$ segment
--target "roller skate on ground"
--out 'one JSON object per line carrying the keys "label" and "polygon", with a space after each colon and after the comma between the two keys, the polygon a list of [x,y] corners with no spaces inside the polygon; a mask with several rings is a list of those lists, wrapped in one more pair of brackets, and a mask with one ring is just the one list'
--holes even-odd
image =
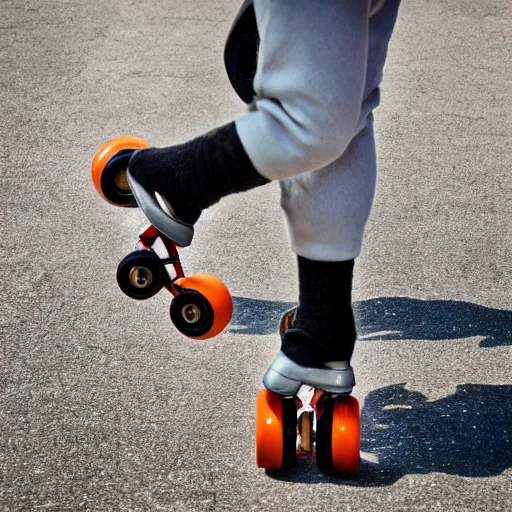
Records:
{"label": "roller skate on ground", "polygon": [[[319,469],[326,472],[333,472],[348,478],[354,478],[358,474],[360,454],[360,417],[358,401],[350,395],[355,384],[354,373],[348,362],[336,363],[336,368],[322,367],[306,367],[296,363],[280,351],[264,375],[263,382],[266,389],[258,393],[256,404],[256,458],[257,466],[269,470],[290,469],[294,467],[297,456],[316,455]],[[294,310],[291,310],[282,317],[280,328],[281,335],[291,332]],[[309,403],[304,405],[298,395],[302,385],[311,386],[314,392]]]}
{"label": "roller skate on ground", "polygon": [[[176,328],[185,336],[195,339],[207,339],[215,336],[223,330],[231,320],[232,310],[232,299],[227,287],[216,276],[204,274],[185,276],[178,252],[178,248],[190,246],[193,235],[193,223],[184,222],[176,216],[170,204],[157,194],[151,195],[130,175],[128,168],[131,157],[137,150],[150,147],[145,141],[136,137],[123,136],[113,139],[104,144],[97,152],[92,163],[92,177],[95,188],[102,198],[115,206],[132,207],[139,206],[151,224],[139,237],[135,250],[122,260],[117,269],[117,281],[122,291],[132,299],[143,300],[152,297],[165,287],[173,296],[170,308],[170,317]],[[154,244],[159,239],[163,242],[167,254],[161,258],[154,249]]]}

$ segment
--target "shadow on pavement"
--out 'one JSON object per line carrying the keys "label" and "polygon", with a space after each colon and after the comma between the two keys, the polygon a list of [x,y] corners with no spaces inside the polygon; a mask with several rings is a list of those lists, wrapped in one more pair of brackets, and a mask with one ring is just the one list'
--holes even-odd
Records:
{"label": "shadow on pavement", "polygon": [[[400,297],[386,297],[355,302],[354,307],[358,329],[359,337],[368,340],[446,340],[482,336],[480,347],[491,347],[512,345],[512,311],[490,308],[466,302],[442,300],[423,300]],[[281,315],[296,304],[287,302],[271,301],[240,297],[233,297],[234,309],[231,331],[251,335],[265,335],[276,333]]]}
{"label": "shadow on pavement", "polygon": [[355,304],[355,312],[358,323],[359,335],[369,339],[394,340],[399,339],[442,340],[466,338],[476,336],[482,336],[480,347],[490,347],[512,345],[512,311],[501,310],[478,305],[468,302],[440,300],[422,300],[400,297],[387,297],[362,301]]}
{"label": "shadow on pavement", "polygon": [[457,387],[456,394],[429,403],[421,393],[406,390],[402,383],[372,391],[366,398],[361,415],[361,450],[377,461],[363,460],[358,481],[347,481],[338,477],[319,473],[314,458],[299,458],[297,468],[293,471],[269,472],[269,476],[276,479],[306,483],[327,482],[360,486],[384,486],[392,484],[407,474],[423,474],[436,472],[467,477],[486,477],[498,475],[512,466],[512,386],[497,386],[466,384]]}
{"label": "shadow on pavement", "polygon": [[229,331],[248,335],[267,335],[277,333],[280,319],[283,313],[295,306],[297,304],[289,302],[272,301],[233,296],[233,315],[229,329]]}

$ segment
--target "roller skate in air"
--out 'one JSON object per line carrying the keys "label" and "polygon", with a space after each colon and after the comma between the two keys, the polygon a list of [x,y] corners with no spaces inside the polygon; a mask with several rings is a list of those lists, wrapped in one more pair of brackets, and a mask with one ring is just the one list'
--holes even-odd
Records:
{"label": "roller skate in air", "polygon": [[[123,259],[117,268],[117,279],[119,286],[124,293],[133,299],[142,300],[152,297],[164,287],[173,295],[170,307],[171,320],[180,333],[190,338],[202,340],[211,338],[222,332],[231,320],[232,310],[232,301],[230,293],[222,281],[213,275],[199,274],[185,276],[177,249],[190,246],[194,232],[193,226],[183,222],[174,216],[170,205],[162,203],[163,198],[150,196],[130,175],[128,168],[131,157],[135,151],[149,147],[145,141],[137,137],[123,136],[108,141],[97,152],[92,163],[92,177],[95,188],[102,198],[115,206],[130,207],[139,206],[151,224],[139,237],[135,250]],[[154,251],[154,244],[159,238],[168,254],[162,258]]]}

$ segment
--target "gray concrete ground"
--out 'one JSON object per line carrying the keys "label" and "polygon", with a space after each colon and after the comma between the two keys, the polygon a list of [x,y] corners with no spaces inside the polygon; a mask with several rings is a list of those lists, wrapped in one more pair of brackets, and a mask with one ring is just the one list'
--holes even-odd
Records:
{"label": "gray concrete ground", "polygon": [[356,274],[355,295],[361,336],[354,359],[358,383],[356,394],[362,404],[362,475],[357,483],[318,474],[312,459],[303,459],[292,473],[268,475],[254,466],[254,402],[264,370],[280,345],[275,333],[278,317],[296,298],[294,258],[288,250],[276,185],[228,199],[211,209],[200,222],[194,246],[182,252],[186,270],[216,273],[227,283],[235,297],[235,318],[229,331],[209,342],[191,342],[179,336],[168,320],[169,296],[162,294],[144,303],[133,302],[118,291],[114,273],[119,261],[131,249],[145,221],[137,210],[119,210],[101,201],[90,184],[90,161],[96,149],[107,139],[120,134],[140,135],[156,146],[179,142],[235,117],[245,111],[224,77],[222,46],[238,4],[237,0],[160,2],[50,0],[42,2],[0,1],[0,130],[2,271],[0,438],[1,475],[0,506],[3,511],[217,510],[506,511],[512,507],[512,421],[511,180],[510,173],[512,8],[507,0],[404,2],[383,85],[383,104],[376,116],[380,163],[379,193]]}

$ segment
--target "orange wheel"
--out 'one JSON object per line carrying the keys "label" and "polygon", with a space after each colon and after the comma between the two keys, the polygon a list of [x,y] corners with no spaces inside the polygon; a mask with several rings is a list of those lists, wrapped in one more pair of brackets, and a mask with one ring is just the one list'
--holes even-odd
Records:
{"label": "orange wheel", "polygon": [[267,390],[263,390],[258,393],[256,403],[256,459],[257,467],[267,469],[288,469],[294,466],[296,455],[296,408],[294,399],[281,396]]}
{"label": "orange wheel", "polygon": [[359,405],[356,399],[348,394],[335,397],[325,397],[321,414],[317,422],[316,451],[318,466],[322,471],[335,472],[343,476],[351,478],[356,477],[359,469],[360,449],[360,428]]}
{"label": "orange wheel", "polygon": [[171,320],[178,330],[187,337],[200,340],[205,340],[220,334],[230,322],[232,314],[232,299],[229,291],[223,282],[213,275],[197,274],[175,280],[175,284],[183,288],[174,298],[171,304],[170,311]]}
{"label": "orange wheel", "polygon": [[93,183],[97,191],[106,201],[117,206],[134,206],[134,200],[126,179],[126,172],[130,158],[135,150],[146,148],[150,146],[143,140],[137,137],[127,136],[122,136],[110,140],[103,145],[95,154],[92,164],[92,177]]}
{"label": "orange wheel", "polygon": [[344,476],[353,478],[357,476],[359,470],[360,452],[360,420],[359,405],[357,399],[349,395],[344,396],[339,396],[334,399],[334,409],[332,427],[332,448],[333,470]]}

